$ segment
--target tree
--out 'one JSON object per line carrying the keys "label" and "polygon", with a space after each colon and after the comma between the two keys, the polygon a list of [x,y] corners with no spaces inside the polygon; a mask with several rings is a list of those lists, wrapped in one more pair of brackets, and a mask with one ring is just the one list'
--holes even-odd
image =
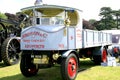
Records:
{"label": "tree", "polygon": [[90,19],[89,22],[90,24],[94,24],[97,20],[93,19]]}
{"label": "tree", "polygon": [[112,12],[114,17],[115,16],[116,17],[115,22],[116,20],[116,28],[118,29],[120,25],[120,9],[118,10],[113,10]]}
{"label": "tree", "polygon": [[89,22],[93,27],[94,30],[96,30],[96,26],[95,28],[96,25],[95,25],[97,22],[98,21],[94,19],[90,19]]}
{"label": "tree", "polygon": [[[97,25],[97,29],[103,30],[104,29],[110,29],[115,28],[115,24],[116,25],[113,18],[112,12],[113,10],[109,7],[102,7],[100,10],[100,14],[98,15],[102,17],[100,21],[99,20],[99,25]],[[100,29],[100,27],[101,27],[101,28]]]}
{"label": "tree", "polygon": [[83,28],[86,29],[92,29],[93,31],[94,27],[95,26],[91,26],[93,25],[88,21],[83,19]]}

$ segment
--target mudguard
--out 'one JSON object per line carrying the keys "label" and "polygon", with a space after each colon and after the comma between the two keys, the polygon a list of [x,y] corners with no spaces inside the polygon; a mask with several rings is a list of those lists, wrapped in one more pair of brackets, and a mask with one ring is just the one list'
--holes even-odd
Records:
{"label": "mudguard", "polygon": [[101,54],[104,47],[105,46],[99,46],[101,47],[96,47],[94,51],[93,50],[93,55],[103,55]]}
{"label": "mudguard", "polygon": [[62,57],[65,58],[72,52],[74,52],[76,55],[76,51],[74,50],[69,50],[64,52],[63,51]]}

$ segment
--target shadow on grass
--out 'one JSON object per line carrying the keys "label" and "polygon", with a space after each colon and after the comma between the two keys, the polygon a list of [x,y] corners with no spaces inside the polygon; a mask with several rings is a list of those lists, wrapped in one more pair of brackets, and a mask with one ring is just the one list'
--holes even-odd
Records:
{"label": "shadow on grass", "polygon": [[78,72],[79,72],[79,73],[90,69],[91,67],[96,66],[93,61],[92,61],[89,59],[82,59],[81,61],[80,59],[80,64]]}
{"label": "shadow on grass", "polygon": [[[25,77],[20,73],[22,72],[17,72],[19,73],[14,75],[13,73],[12,76],[5,76],[1,78],[0,79],[1,80],[62,80],[60,73],[60,68],[59,67],[61,66],[55,66],[55,67],[44,69],[39,69],[39,71],[37,75],[32,77]],[[12,71],[13,71],[13,70],[12,69]],[[4,71],[3,70],[3,72],[4,72]]]}
{"label": "shadow on grass", "polygon": [[0,68],[7,66],[2,62],[0,62]]}
{"label": "shadow on grass", "polygon": [[[37,75],[32,77],[24,77],[19,71],[17,75],[16,74],[14,75],[13,73],[13,76],[5,76],[1,78],[0,79],[1,80],[62,80],[60,70],[60,65],[56,65],[58,66],[55,66],[51,68],[44,69],[40,69]],[[89,69],[94,66],[95,66],[93,62],[89,60],[83,60],[81,61],[80,62],[80,69],[78,74],[83,71],[85,71]]]}

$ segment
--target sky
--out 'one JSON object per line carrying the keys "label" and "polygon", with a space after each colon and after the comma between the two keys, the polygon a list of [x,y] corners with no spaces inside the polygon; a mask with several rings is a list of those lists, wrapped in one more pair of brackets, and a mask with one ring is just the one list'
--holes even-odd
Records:
{"label": "sky", "polygon": [[[77,8],[83,11],[83,18],[87,20],[92,19],[94,19],[99,20],[100,18],[99,14],[100,12],[100,8],[105,7],[111,7],[111,9],[115,10],[119,10],[120,8],[120,0],[42,0],[44,4],[49,4],[58,5],[72,7]],[[9,12],[10,13],[15,14],[15,13],[20,11],[20,9],[26,7],[35,5],[34,4],[35,0],[0,0],[0,12],[3,13]]]}

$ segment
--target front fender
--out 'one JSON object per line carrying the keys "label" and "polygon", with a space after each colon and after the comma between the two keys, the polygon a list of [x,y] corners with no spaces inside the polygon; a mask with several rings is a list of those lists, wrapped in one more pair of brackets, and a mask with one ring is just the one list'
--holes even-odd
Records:
{"label": "front fender", "polygon": [[70,50],[63,52],[63,53],[61,57],[63,58],[67,58],[71,53],[76,55],[78,62],[79,67],[80,66],[79,63],[79,56],[75,50]]}
{"label": "front fender", "polygon": [[76,51],[74,50],[70,50],[63,52],[62,57],[63,58],[69,57],[67,56],[72,52],[76,53]]}

